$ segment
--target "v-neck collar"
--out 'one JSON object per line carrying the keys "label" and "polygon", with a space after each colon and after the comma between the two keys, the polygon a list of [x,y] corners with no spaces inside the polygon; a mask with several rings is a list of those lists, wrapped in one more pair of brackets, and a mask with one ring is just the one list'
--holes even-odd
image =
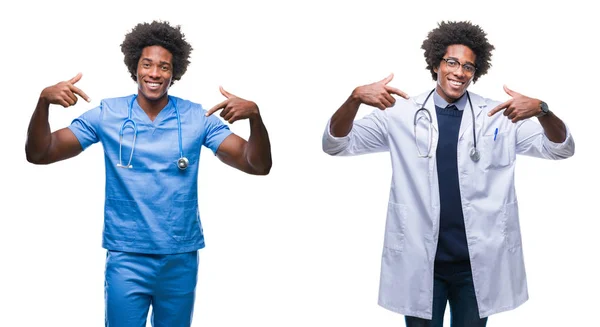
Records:
{"label": "v-neck collar", "polygon": [[153,125],[157,126],[169,116],[173,112],[174,108],[174,102],[170,96],[168,96],[168,102],[164,108],[157,115],[154,120],[151,120],[147,113],[142,109],[137,100],[137,96],[135,96],[132,111],[132,116],[134,115],[141,121],[146,124]]}

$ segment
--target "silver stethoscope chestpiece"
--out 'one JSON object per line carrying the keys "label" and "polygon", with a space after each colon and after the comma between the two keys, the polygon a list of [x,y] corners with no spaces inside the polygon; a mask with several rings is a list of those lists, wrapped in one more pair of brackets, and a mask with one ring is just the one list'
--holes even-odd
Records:
{"label": "silver stethoscope chestpiece", "polygon": [[474,148],[472,148],[470,152],[470,159],[471,157],[472,161],[477,162],[480,160],[480,153],[478,149]]}
{"label": "silver stethoscope chestpiece", "polygon": [[180,170],[184,170],[188,167],[189,163],[188,159],[186,157],[182,157],[177,161],[177,165]]}

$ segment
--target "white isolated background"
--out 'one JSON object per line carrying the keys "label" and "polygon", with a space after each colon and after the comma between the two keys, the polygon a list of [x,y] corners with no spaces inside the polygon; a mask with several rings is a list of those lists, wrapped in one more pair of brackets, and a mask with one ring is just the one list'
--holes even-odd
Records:
{"label": "white isolated background", "polygon": [[[162,19],[181,26],[194,49],[187,74],[170,89],[170,94],[198,102],[209,108],[223,100],[217,86],[258,103],[272,141],[273,169],[267,177],[248,176],[223,164],[205,149],[201,160],[199,188],[201,214],[207,245],[200,253],[200,266],[193,326],[404,326],[403,317],[377,306],[380,258],[391,169],[387,153],[351,158],[330,157],[321,151],[321,135],[328,118],[357,86],[373,82],[395,73],[391,84],[414,96],[434,87],[419,46],[440,20],[469,20],[483,27],[495,48],[492,69],[469,90],[497,100],[509,99],[502,89],[503,84],[529,96],[543,98],[572,131],[577,144],[574,158],[557,162],[518,157],[516,177],[530,300],[518,309],[490,317],[488,326],[593,326],[598,305],[597,261],[599,248],[598,174],[598,20],[591,2],[493,1],[265,1],[114,1],[88,2],[59,0],[43,2],[15,1],[3,7],[0,23],[2,38],[0,91],[2,100],[0,182],[2,194],[0,209],[0,326],[104,326],[103,286],[105,251],[101,247],[104,189],[104,156],[99,143],[75,158],[48,166],[34,166],[25,160],[24,147],[28,122],[42,88],[83,73],[79,86],[93,99],[90,104],[80,101],[74,108],[51,107],[51,128],[61,128],[105,98],[137,92],[122,60],[119,44],[136,23]],[[230,129],[244,137],[249,135],[248,122],[239,120]],[[362,107],[358,116],[368,113],[372,108]]]}

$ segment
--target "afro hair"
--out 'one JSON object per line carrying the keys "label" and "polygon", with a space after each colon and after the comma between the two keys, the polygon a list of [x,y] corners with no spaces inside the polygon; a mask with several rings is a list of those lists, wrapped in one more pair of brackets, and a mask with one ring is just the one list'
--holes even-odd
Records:
{"label": "afro hair", "polygon": [[488,42],[486,34],[478,25],[475,25],[468,21],[457,22],[443,21],[438,24],[438,27],[429,32],[427,37],[422,44],[421,48],[426,51],[424,53],[427,65],[426,69],[430,70],[433,80],[437,81],[437,73],[433,70],[439,66],[448,46],[458,44],[466,46],[472,50],[476,57],[476,70],[473,78],[473,82],[477,81],[479,77],[485,75],[491,66],[491,53],[495,47]]}
{"label": "afro hair", "polygon": [[143,49],[149,46],[159,45],[169,51],[173,57],[173,76],[171,86],[176,80],[180,80],[186,71],[189,64],[190,55],[193,48],[185,39],[185,35],[181,32],[179,24],[174,27],[167,22],[154,21],[151,23],[141,23],[135,26],[126,36],[121,46],[121,50],[124,55],[124,62],[128,69],[133,80],[137,82],[137,67]]}

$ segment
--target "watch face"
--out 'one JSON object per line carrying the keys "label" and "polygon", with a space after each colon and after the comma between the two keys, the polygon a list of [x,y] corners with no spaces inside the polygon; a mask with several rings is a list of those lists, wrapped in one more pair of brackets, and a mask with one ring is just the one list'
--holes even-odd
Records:
{"label": "watch face", "polygon": [[547,104],[546,103],[542,101],[540,105],[542,112],[547,113],[548,113],[549,109]]}

